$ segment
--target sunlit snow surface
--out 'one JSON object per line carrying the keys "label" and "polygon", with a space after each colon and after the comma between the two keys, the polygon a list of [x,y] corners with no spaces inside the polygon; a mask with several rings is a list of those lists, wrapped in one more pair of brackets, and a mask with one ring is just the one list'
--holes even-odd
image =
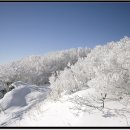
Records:
{"label": "sunlit snow surface", "polygon": [[46,99],[48,92],[50,91],[49,86],[24,85],[21,85],[6,94],[3,99],[0,100],[0,104],[5,112],[1,111],[0,116],[0,125],[3,126],[126,126],[130,125],[130,119],[129,115],[126,114],[120,115],[115,112],[118,110],[125,110],[126,108],[119,102],[114,101],[110,102],[107,102],[104,110],[100,111],[96,109],[88,112],[89,111],[82,110],[82,111],[74,109],[75,108],[75,104],[69,101],[71,100],[68,99],[72,98],[77,95],[80,96],[84,96],[88,94],[89,93],[94,92],[92,89],[84,90],[77,92],[74,94],[69,96],[65,96],[63,97],[59,100],[55,102],[48,99]]}

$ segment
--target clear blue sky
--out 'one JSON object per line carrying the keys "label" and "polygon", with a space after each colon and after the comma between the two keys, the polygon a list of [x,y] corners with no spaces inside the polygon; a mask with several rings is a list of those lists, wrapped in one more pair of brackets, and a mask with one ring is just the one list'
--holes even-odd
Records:
{"label": "clear blue sky", "polygon": [[34,2],[16,2],[18,3],[12,2],[13,3],[5,2],[0,2],[0,64],[9,62],[10,61],[15,60],[31,55],[42,55],[52,51],[62,50],[70,48],[85,47],[93,47],[99,44],[105,44],[106,42],[119,40],[125,36],[130,36],[130,3],[99,3],[89,3],[63,2],[59,3],[55,2],[56,3]]}

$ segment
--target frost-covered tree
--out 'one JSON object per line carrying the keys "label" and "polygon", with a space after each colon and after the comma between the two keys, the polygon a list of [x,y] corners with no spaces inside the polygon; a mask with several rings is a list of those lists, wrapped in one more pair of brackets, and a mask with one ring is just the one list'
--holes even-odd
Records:
{"label": "frost-covered tree", "polygon": [[124,37],[124,38],[117,42],[113,42],[109,43],[103,46],[97,46],[84,58],[79,58],[78,62],[77,62],[69,67],[60,72],[59,73],[57,77],[53,77],[55,76],[50,77],[50,82],[52,87],[52,95],[54,96],[53,94],[56,94],[56,91],[60,91],[60,95],[64,93],[65,94],[69,94],[81,90],[85,88],[94,88],[97,92],[97,94],[101,95],[107,95],[106,98],[110,98],[112,99],[116,98],[120,99],[126,95],[130,95],[130,38],[126,37]]}
{"label": "frost-covered tree", "polygon": [[72,65],[75,64],[80,57],[86,57],[91,50],[87,48],[79,48],[75,49],[75,48],[73,49],[62,51],[53,52],[43,56],[30,56],[17,61],[12,62],[8,64],[2,65],[0,65],[0,80],[5,83],[11,83],[17,81],[21,81],[32,84],[42,85],[48,83],[49,83],[49,78],[52,74],[53,72],[62,70],[66,67],[69,62],[71,66]]}

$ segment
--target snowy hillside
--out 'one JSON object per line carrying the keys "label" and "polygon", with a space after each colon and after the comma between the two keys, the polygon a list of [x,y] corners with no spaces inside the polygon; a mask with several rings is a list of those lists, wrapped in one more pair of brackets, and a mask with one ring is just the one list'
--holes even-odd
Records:
{"label": "snowy hillside", "polygon": [[117,42],[112,42],[107,44],[103,46],[97,46],[93,49],[86,49],[80,48],[57,52],[43,56],[34,56],[30,57],[4,65],[0,65],[0,82],[1,80],[0,89],[1,98],[0,101],[0,126],[130,126],[130,38],[126,37]]}

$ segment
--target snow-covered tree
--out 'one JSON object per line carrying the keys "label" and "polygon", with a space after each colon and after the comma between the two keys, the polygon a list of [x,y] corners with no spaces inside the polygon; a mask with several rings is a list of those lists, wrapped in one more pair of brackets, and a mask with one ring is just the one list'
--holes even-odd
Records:
{"label": "snow-covered tree", "polygon": [[6,83],[11,83],[17,81],[22,81],[27,83],[40,85],[44,84],[49,83],[49,78],[52,74],[53,72],[61,70],[64,70],[65,67],[67,67],[67,64],[70,63],[70,65],[75,64],[77,61],[79,57],[86,57],[91,50],[87,48],[79,48],[75,49],[75,48],[73,49],[62,51],[53,52],[43,56],[30,56],[17,61],[12,62],[8,64],[2,65],[0,65],[0,80],[1,80]]}
{"label": "snow-covered tree", "polygon": [[130,38],[126,37],[124,37],[124,38],[117,42],[112,42],[107,44],[103,46],[97,46],[84,58],[79,58],[79,60],[74,64],[60,72],[58,76],[54,78],[54,76],[50,78],[50,82],[53,89],[52,94],[53,96],[53,91],[59,90],[61,91],[60,95],[61,93],[68,94],[73,93],[82,89],[86,88],[86,89],[91,87],[95,89],[99,95],[107,95],[107,98],[116,98],[120,99],[124,96],[126,95],[130,95]]}

